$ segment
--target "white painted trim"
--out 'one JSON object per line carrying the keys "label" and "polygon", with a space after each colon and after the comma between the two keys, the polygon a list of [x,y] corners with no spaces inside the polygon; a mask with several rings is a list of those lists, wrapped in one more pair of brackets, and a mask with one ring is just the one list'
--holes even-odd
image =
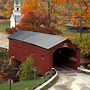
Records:
{"label": "white painted trim", "polygon": [[56,74],[47,81],[38,87],[33,90],[40,90],[41,89],[47,85],[57,77],[58,73],[55,69],[56,73]]}
{"label": "white painted trim", "polygon": [[78,70],[88,73],[90,73],[90,70],[83,68],[78,67]]}

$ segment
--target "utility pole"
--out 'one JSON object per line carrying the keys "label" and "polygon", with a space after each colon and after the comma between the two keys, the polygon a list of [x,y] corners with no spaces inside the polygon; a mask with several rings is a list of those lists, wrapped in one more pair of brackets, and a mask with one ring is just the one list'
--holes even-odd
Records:
{"label": "utility pole", "polygon": [[82,30],[83,24],[82,26],[83,18],[81,17],[79,17],[80,25],[80,42],[82,40],[82,36],[83,32]]}
{"label": "utility pole", "polygon": [[35,69],[33,69],[34,73],[34,89],[36,86],[36,82],[35,84],[36,80],[36,74],[37,70]]}
{"label": "utility pole", "polygon": [[10,90],[13,89],[11,87],[12,81],[11,76],[12,64],[12,59],[16,57],[12,56],[10,58],[9,64],[10,70],[9,71],[10,79],[9,86]]}
{"label": "utility pole", "polygon": [[51,0],[48,0],[48,17],[51,18],[50,14],[51,8],[50,4],[51,6]]}

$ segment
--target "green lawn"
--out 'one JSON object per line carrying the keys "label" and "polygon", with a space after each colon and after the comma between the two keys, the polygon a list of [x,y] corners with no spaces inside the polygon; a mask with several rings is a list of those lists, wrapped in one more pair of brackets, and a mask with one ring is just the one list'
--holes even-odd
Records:
{"label": "green lawn", "polygon": [[[64,27],[62,31],[64,35],[67,35],[72,36],[76,38],[79,38],[80,37],[80,33],[78,32],[72,32],[69,30],[65,28]],[[82,37],[84,37],[89,36],[90,39],[90,34],[90,33],[82,33]]]}
{"label": "green lawn", "polygon": [[[42,83],[49,79],[51,76],[51,75],[48,76],[44,78],[38,79],[34,81],[35,80],[26,81],[22,81],[12,84],[12,90],[33,90],[33,88],[38,86]],[[9,84],[1,84],[0,86],[0,90],[11,90],[9,88]],[[25,89],[26,88],[28,89]]]}
{"label": "green lawn", "polygon": [[88,38],[89,41],[90,39],[90,33],[82,33],[82,38],[80,36],[80,32],[75,32],[68,30],[70,29],[63,28],[62,31],[63,34],[62,35],[71,40],[73,43],[78,42],[78,40],[82,39],[87,38]]}
{"label": "green lawn", "polygon": [[5,29],[10,27],[10,23],[8,22],[0,22],[0,32],[3,32]]}

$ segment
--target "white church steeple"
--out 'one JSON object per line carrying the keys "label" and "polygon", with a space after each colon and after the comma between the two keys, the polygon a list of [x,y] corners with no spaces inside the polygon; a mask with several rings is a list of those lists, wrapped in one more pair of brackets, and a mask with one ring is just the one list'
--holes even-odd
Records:
{"label": "white church steeple", "polygon": [[15,27],[17,25],[18,25],[19,22],[23,15],[22,16],[21,9],[20,10],[21,6],[20,0],[14,0],[14,3],[13,12],[10,19],[10,28]]}
{"label": "white church steeple", "polygon": [[19,2],[19,0],[14,0],[14,10],[13,11],[14,15],[21,15],[21,8],[20,10],[21,6]]}

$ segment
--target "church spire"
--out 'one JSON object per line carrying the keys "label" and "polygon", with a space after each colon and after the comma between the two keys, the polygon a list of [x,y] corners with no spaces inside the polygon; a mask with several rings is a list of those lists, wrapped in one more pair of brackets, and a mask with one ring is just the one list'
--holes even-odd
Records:
{"label": "church spire", "polygon": [[21,11],[20,10],[21,6],[19,0],[14,0],[14,10],[13,11],[14,15],[21,15]]}
{"label": "church spire", "polygon": [[13,6],[13,12],[10,19],[10,28],[15,27],[17,25],[18,25],[19,22],[22,17],[22,14],[20,9],[21,7],[21,2],[19,2],[23,0],[13,0],[14,5]]}

